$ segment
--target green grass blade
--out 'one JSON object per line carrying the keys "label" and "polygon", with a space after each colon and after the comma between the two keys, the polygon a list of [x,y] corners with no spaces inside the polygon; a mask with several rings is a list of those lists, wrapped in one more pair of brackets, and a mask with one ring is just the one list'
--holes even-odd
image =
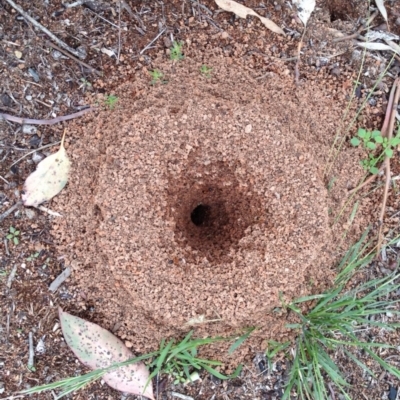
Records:
{"label": "green grass blade", "polygon": [[250,328],[249,328],[248,332],[247,332],[236,340],[230,347],[228,351],[228,354],[232,354],[250,335],[256,328],[254,327]]}

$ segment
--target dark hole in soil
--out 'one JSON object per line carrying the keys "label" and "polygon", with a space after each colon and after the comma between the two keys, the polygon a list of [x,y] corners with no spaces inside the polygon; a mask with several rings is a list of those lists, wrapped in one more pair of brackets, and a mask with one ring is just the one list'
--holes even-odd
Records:
{"label": "dark hole in soil", "polygon": [[[251,194],[250,187],[242,188],[233,171],[225,163],[220,162],[206,166],[189,166],[178,179],[170,181],[169,194],[170,211],[175,222],[175,237],[185,250],[185,258],[189,260],[196,256],[207,257],[209,261],[227,261],[229,250],[236,248],[240,239],[244,237],[246,229],[251,225],[260,222],[260,218],[263,214],[260,199],[255,194]],[[187,244],[191,250],[186,252]]]}
{"label": "dark hole in soil", "polygon": [[206,225],[210,222],[209,220],[211,212],[211,207],[207,205],[200,204],[192,210],[191,215],[191,221],[197,226],[201,226]]}

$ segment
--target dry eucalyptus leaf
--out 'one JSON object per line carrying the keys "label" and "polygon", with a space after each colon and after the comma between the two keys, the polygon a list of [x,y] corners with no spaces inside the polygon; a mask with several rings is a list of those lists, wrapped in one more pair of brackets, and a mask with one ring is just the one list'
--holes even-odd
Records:
{"label": "dry eucalyptus leaf", "polygon": [[386,9],[384,5],[384,0],[375,0],[376,5],[378,8],[381,14],[387,23],[388,20],[387,13]]}
{"label": "dry eucalyptus leaf", "polygon": [[313,12],[316,4],[316,0],[292,0],[293,4],[297,5],[298,12],[298,16],[305,26],[306,25],[312,12]]}
{"label": "dry eucalyptus leaf", "polygon": [[278,34],[285,35],[284,31],[277,25],[272,21],[267,18],[263,17],[258,14],[253,10],[247,7],[232,0],[215,0],[216,4],[222,9],[229,12],[232,12],[238,16],[238,17],[246,19],[248,15],[254,16],[258,17],[265,26],[272,31]]}
{"label": "dry eucalyptus leaf", "polygon": [[59,193],[65,186],[68,180],[70,168],[70,161],[64,147],[65,130],[64,132],[59,151],[43,159],[37,166],[36,170],[31,174],[27,178],[24,185],[24,193],[22,196],[23,205],[37,207],[42,203],[51,199]]}
{"label": "dry eucalyptus leaf", "polygon": [[[115,363],[122,362],[135,357],[132,353],[124,344],[124,343],[110,332],[95,324],[74,316],[66,312],[59,308],[59,317],[63,334],[68,345],[80,361],[85,365],[93,370],[107,367]],[[103,375],[102,379],[110,386],[117,390],[127,393],[144,396],[150,399],[154,400],[153,392],[151,382],[144,388],[149,377],[149,373],[143,362],[136,363],[117,368]]]}

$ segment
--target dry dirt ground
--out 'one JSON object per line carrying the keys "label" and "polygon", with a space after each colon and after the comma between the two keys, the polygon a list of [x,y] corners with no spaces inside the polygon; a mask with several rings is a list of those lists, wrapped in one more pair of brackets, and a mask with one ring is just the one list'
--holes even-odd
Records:
{"label": "dry dirt ground", "polygon": [[[285,329],[286,319],[273,317],[270,311],[279,306],[279,291],[288,299],[319,292],[331,284],[335,265],[350,241],[356,240],[368,225],[376,226],[384,180],[380,178],[357,198],[357,215],[352,215],[353,203],[335,224],[334,220],[363,173],[359,163],[362,153],[346,143],[327,174],[333,140],[340,127],[349,139],[359,127],[378,130],[382,124],[390,88],[400,69],[399,60],[394,60],[381,83],[374,87],[380,73],[387,67],[390,53],[363,54],[350,39],[336,41],[340,34],[352,35],[369,15],[367,1],[319,1],[306,30],[298,72],[295,58],[303,27],[289,1],[243,2],[286,29],[286,38],[267,31],[256,18],[240,19],[219,10],[213,1],[146,1],[104,2],[90,1],[67,9],[59,2],[34,1],[21,5],[25,11],[70,46],[86,54],[84,64],[54,47],[43,32],[27,21],[4,0],[0,4],[0,112],[26,118],[47,119],[74,113],[91,104],[95,110],[81,118],[49,126],[26,127],[7,121],[0,121],[0,214],[19,201],[24,180],[42,158],[51,153],[67,128],[66,148],[73,164],[69,186],[47,206],[64,214],[61,220],[35,209],[17,208],[1,222],[1,250],[0,393],[4,398],[22,389],[86,372],[63,341],[57,318],[57,306],[111,330],[136,352],[152,351],[162,338],[180,337],[188,331],[188,321],[201,317],[218,321],[195,327],[197,336],[232,335],[251,325],[260,328],[231,358],[226,356],[227,347],[216,346],[201,354],[224,361],[229,369],[242,361],[246,367],[239,378],[223,382],[202,373],[202,380],[186,387],[174,385],[166,378],[155,384],[159,399],[173,399],[173,391],[197,399],[280,399],[290,360],[281,355],[270,371],[262,354],[268,339],[281,340],[294,337]],[[395,399],[400,383],[366,359],[380,379],[375,379],[348,362],[340,353],[333,356],[352,386],[352,399]],[[130,399],[98,382],[69,398],[84,399]],[[388,235],[398,226],[400,206],[396,184],[390,190],[384,233]],[[366,278],[390,272],[399,263],[394,252],[386,262],[374,262],[365,274]],[[390,31],[400,33],[400,4],[387,1]],[[35,352],[36,372],[27,370],[29,331],[36,345],[42,340],[45,346]],[[49,284],[69,266],[73,274],[55,293],[49,292]],[[182,42],[183,59],[171,61],[172,41]],[[378,332],[379,339],[397,345],[398,334]],[[5,238],[12,226],[20,231],[17,246]],[[365,107],[349,131],[344,130],[371,92]],[[388,29],[379,15],[372,21],[375,30]],[[393,178],[400,175],[400,163],[396,157],[392,163]],[[32,395],[32,399],[52,399],[52,394]],[[344,116],[354,86],[356,97]],[[158,81],[150,73],[156,69],[163,74]],[[399,368],[398,354],[387,354]],[[110,106],[110,94],[119,100]],[[332,391],[331,400],[342,398]]]}

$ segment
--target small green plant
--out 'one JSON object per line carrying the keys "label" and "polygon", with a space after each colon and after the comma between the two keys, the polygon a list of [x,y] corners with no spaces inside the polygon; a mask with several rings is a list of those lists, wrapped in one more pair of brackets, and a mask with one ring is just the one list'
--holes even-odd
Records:
{"label": "small green plant", "polygon": [[168,82],[162,79],[164,75],[163,74],[160,70],[156,69],[152,70],[154,71],[150,71],[150,75],[152,79],[151,81],[151,85],[155,85],[157,82],[166,83]]}
{"label": "small green plant", "polygon": [[173,61],[179,61],[183,59],[184,57],[182,51],[183,46],[183,42],[180,42],[174,41],[170,50],[170,59]]}
{"label": "small green plant", "polygon": [[38,257],[40,253],[38,252],[34,252],[36,253],[32,253],[28,258],[27,256],[26,261],[30,262],[36,260],[34,259],[38,258]]}
{"label": "small green plant", "polygon": [[[375,350],[390,349],[396,349],[396,347],[388,344],[361,340],[356,332],[365,329],[376,329],[395,330],[399,327],[398,323],[380,321],[378,317],[386,314],[389,309],[393,316],[400,314],[399,308],[400,298],[396,294],[400,288],[400,275],[397,270],[391,275],[358,284],[353,289],[349,288],[349,282],[354,273],[368,264],[375,255],[370,252],[366,254],[367,244],[361,250],[362,242],[367,235],[363,235],[359,242],[351,248],[342,261],[339,267],[339,272],[334,287],[322,294],[300,298],[285,306],[299,318],[299,323],[287,324],[288,328],[298,330],[292,367],[289,372],[289,379],[282,398],[284,400],[290,399],[294,390],[300,400],[317,399],[325,399],[329,398],[327,383],[331,382],[342,394],[344,399],[351,400],[347,392],[350,385],[328,352],[341,349],[355,365],[361,368],[372,376],[375,376],[370,367],[355,356],[351,349],[358,349],[357,353],[363,352],[396,378],[400,379],[400,370],[379,356]],[[305,313],[300,309],[299,304],[315,302],[314,306],[309,312]]]}
{"label": "small green plant", "polygon": [[[147,366],[151,372],[147,381],[146,386],[151,384],[151,379],[159,374],[167,373],[171,375],[176,383],[190,382],[195,379],[196,372],[203,369],[222,380],[234,378],[238,376],[242,369],[241,365],[235,370],[233,374],[228,376],[221,373],[214,367],[222,366],[221,362],[196,357],[199,347],[220,341],[224,341],[232,339],[218,337],[214,338],[196,339],[192,339],[193,331],[190,331],[183,340],[176,344],[174,340],[167,342],[163,339],[158,350],[126,361],[114,364],[109,367],[95,370],[83,375],[64,379],[56,382],[35,387],[19,392],[22,394],[40,393],[47,390],[61,389],[61,393],[57,394],[57,399],[59,399],[67,394],[78,390],[100,378],[106,373],[116,368],[142,361],[147,361]],[[243,337],[239,337],[235,343],[239,343],[236,347],[243,342]]]}
{"label": "small green plant", "polygon": [[115,106],[118,101],[118,97],[114,95],[106,95],[104,101],[104,105],[110,109],[111,110],[113,110]]}
{"label": "small green plant", "polygon": [[211,74],[212,68],[207,66],[208,65],[202,65],[200,69],[201,74],[205,76],[207,78],[211,78]]}
{"label": "small green plant", "polygon": [[92,84],[89,81],[82,77],[81,79],[80,77],[80,81],[81,83],[78,89],[83,89],[84,92],[86,89],[90,89],[92,88]]}
{"label": "small green plant", "polygon": [[[380,171],[377,165],[385,156],[391,158],[393,155],[393,148],[400,144],[400,135],[398,132],[397,136],[389,140],[381,135],[381,132],[377,130],[371,131],[365,130],[367,129],[360,128],[357,133],[357,135],[352,138],[350,142],[353,146],[358,147],[361,143],[368,152],[368,158],[361,161],[361,164],[365,170],[373,174],[376,174]],[[380,154],[376,155],[371,152],[377,150],[381,145],[382,151]]]}
{"label": "small green plant", "polygon": [[6,238],[14,243],[14,245],[18,245],[19,243],[19,239],[20,231],[18,230],[12,226],[10,226],[9,231],[9,232],[6,237]]}
{"label": "small green plant", "polygon": [[289,341],[282,343],[273,340],[269,340],[267,343],[267,348],[265,352],[265,354],[268,364],[268,369],[272,371],[272,361],[277,354],[285,350],[289,347],[290,343]]}

